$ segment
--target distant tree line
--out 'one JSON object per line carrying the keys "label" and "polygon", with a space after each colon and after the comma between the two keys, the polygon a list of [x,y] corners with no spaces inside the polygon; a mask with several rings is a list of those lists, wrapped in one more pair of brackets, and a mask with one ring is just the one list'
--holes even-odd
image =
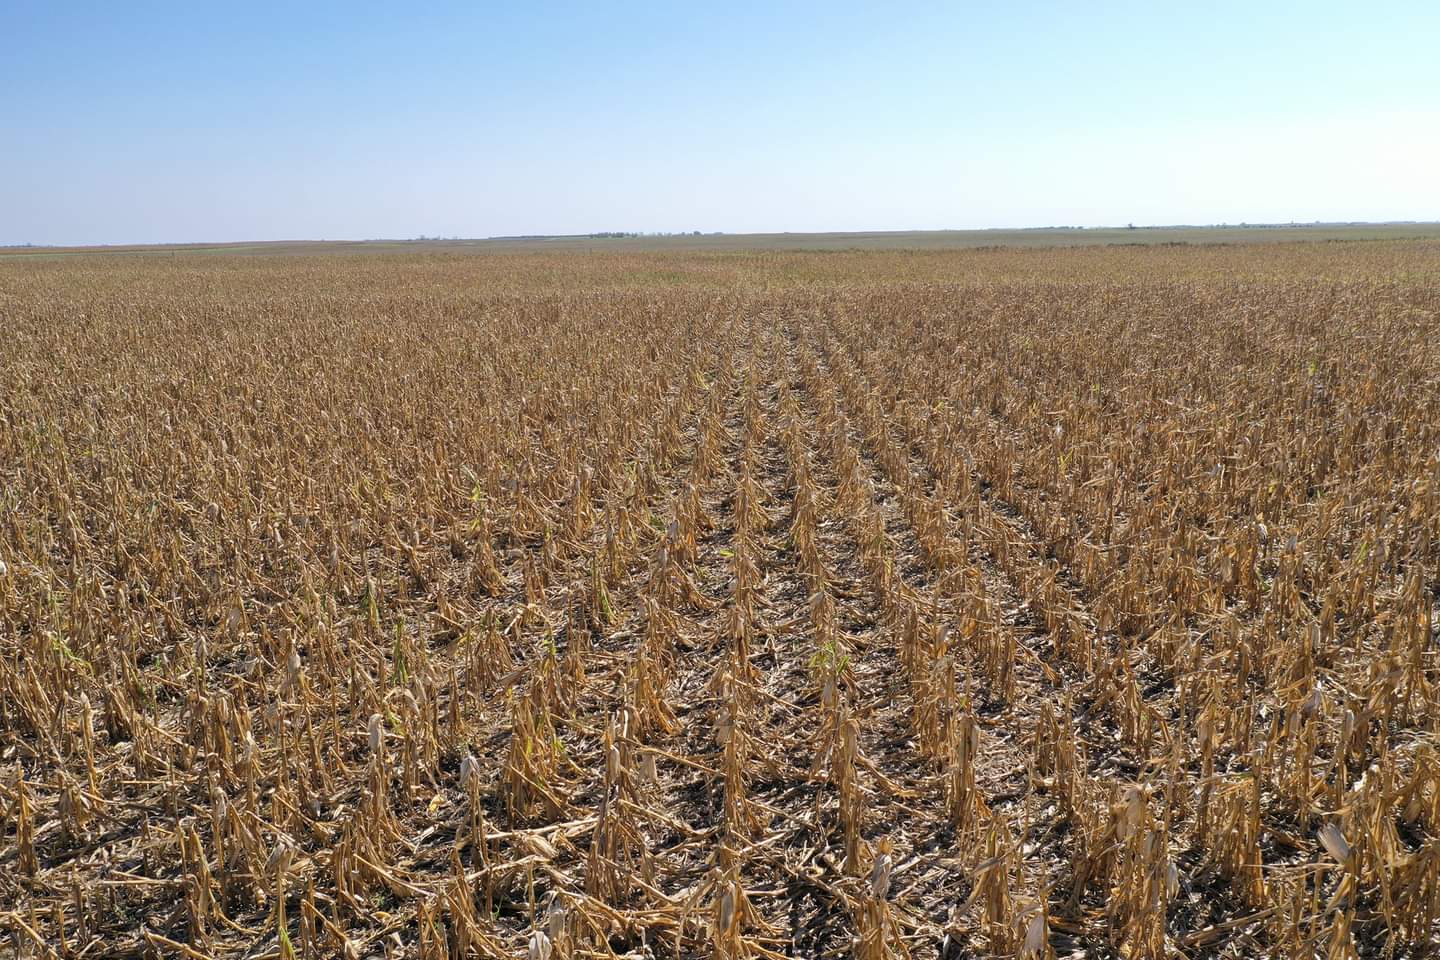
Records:
{"label": "distant tree line", "polygon": [[[700,236],[705,235],[699,230],[674,232],[666,231],[647,232],[629,231],[608,231],[591,233],[585,236],[590,239],[612,239],[652,237],[691,236]],[[714,231],[709,235],[722,235],[721,231]]]}

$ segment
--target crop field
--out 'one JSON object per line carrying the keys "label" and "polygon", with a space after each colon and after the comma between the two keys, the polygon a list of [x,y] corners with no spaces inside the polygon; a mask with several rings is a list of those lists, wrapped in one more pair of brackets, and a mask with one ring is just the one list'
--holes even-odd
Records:
{"label": "crop field", "polygon": [[388,252],[10,257],[0,269],[0,956],[47,958],[779,958],[1415,958],[1440,954],[1440,240],[1214,246],[835,251]]}

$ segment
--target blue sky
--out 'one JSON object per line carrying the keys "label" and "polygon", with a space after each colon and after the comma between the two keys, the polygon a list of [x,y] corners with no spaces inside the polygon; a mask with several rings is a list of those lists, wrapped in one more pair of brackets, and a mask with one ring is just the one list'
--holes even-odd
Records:
{"label": "blue sky", "polygon": [[790,231],[1359,219],[1440,219],[1440,3],[1012,3],[436,4],[250,4],[71,3],[0,0],[0,243],[82,243],[687,230]]}

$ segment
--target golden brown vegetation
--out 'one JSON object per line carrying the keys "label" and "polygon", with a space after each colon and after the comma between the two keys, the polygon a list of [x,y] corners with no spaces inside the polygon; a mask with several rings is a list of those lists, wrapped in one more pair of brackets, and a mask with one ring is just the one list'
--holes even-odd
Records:
{"label": "golden brown vegetation", "polygon": [[498,256],[74,257],[0,264],[0,925],[15,955],[41,957],[805,957],[1426,956],[1440,928],[1440,619],[1440,244],[1410,243],[944,252]]}

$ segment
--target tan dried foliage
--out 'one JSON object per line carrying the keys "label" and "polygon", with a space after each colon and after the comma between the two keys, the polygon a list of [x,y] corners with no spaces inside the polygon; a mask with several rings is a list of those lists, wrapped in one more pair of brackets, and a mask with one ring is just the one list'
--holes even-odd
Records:
{"label": "tan dried foliage", "polygon": [[8,952],[25,957],[722,957],[1417,957],[1433,954],[1440,923],[1440,248],[1430,241],[1202,248],[556,255],[71,256],[0,263],[0,923]]}

